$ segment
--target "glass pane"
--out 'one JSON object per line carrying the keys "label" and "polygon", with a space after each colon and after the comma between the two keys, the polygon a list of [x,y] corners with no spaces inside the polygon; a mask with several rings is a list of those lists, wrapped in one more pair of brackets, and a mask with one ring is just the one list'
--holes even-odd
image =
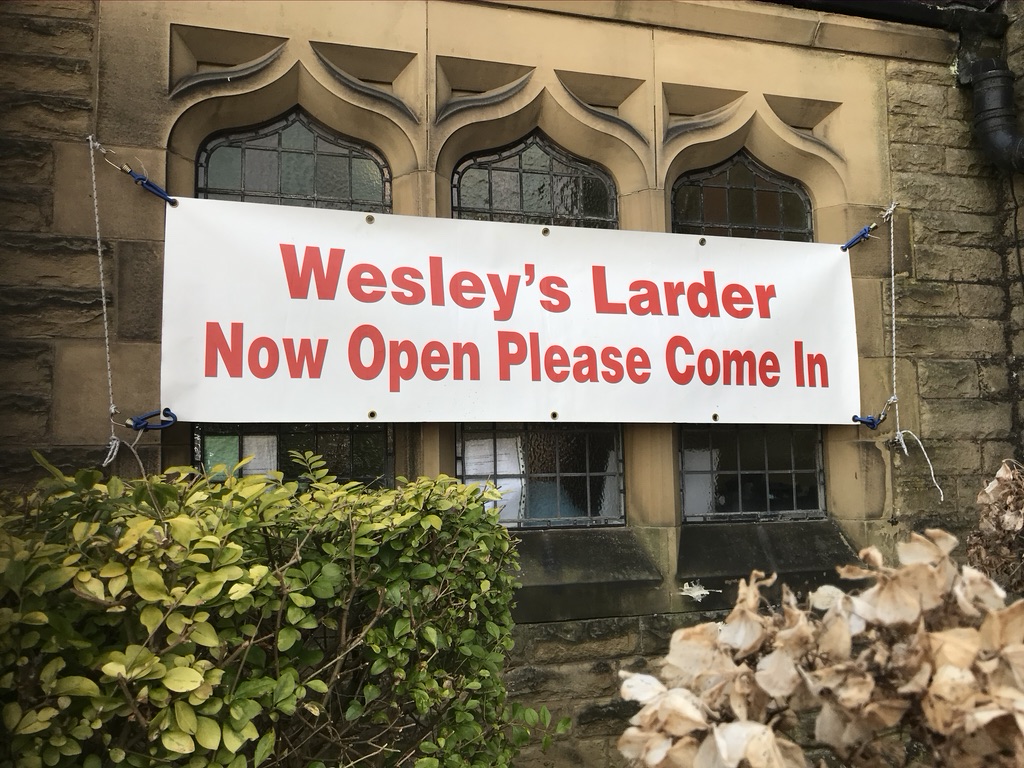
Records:
{"label": "glass pane", "polygon": [[554,518],[559,517],[559,502],[557,482],[553,479],[545,479],[531,478],[526,488],[526,518]]}
{"label": "glass pane", "polygon": [[554,202],[554,211],[556,215],[579,216],[580,212],[578,189],[576,179],[564,176],[555,176],[553,180]]}
{"label": "glass pane", "polygon": [[278,166],[278,153],[260,150],[246,149],[244,156],[244,187],[245,191],[277,192],[279,183]]}
{"label": "glass pane", "polygon": [[558,449],[559,471],[563,473],[585,473],[587,470],[586,435],[578,432],[568,432],[557,435]]}
{"label": "glass pane", "polygon": [[352,157],[352,198],[360,200],[380,201],[383,197],[382,174],[376,163],[372,160],[364,158]]}
{"label": "glass pane", "polygon": [[752,188],[755,184],[755,178],[754,174],[744,161],[740,160],[732,165],[728,175],[728,181],[731,186],[738,187]]}
{"label": "glass pane", "polygon": [[560,516],[564,517],[573,516],[585,516],[589,515],[588,490],[588,481],[586,477],[571,476],[561,478],[561,486],[562,492],[560,502]]}
{"label": "glass pane", "polygon": [[791,511],[795,509],[793,486],[793,476],[788,473],[772,473],[768,475],[769,491],[768,505],[766,509],[773,512]]}
{"label": "glass pane", "polygon": [[764,434],[761,429],[753,428],[739,430],[740,468],[744,471],[765,470],[765,451]]}
{"label": "glass pane", "polygon": [[329,470],[341,478],[347,478],[352,476],[351,465],[352,459],[350,438],[347,432],[321,432],[318,437],[316,450],[323,458]]}
{"label": "glass pane", "polygon": [[794,504],[794,508],[800,510],[820,510],[820,505],[818,479],[816,473],[796,473],[794,477],[796,489]]}
{"label": "glass pane", "polygon": [[244,476],[264,474],[278,469],[277,440],[276,435],[244,435],[242,439],[242,458],[253,457],[251,461],[241,469]]}
{"label": "glass pane", "polygon": [[769,429],[766,436],[767,446],[768,470],[775,470],[790,469],[792,464],[791,440],[787,429],[776,427]]}
{"label": "glass pane", "polygon": [[550,213],[552,209],[551,194],[548,176],[540,174],[523,174],[523,211],[534,213]]}
{"label": "glass pane", "polygon": [[486,208],[490,207],[489,175],[486,169],[470,168],[463,173],[459,187],[460,205],[473,208]]}
{"label": "glass pane", "polygon": [[244,142],[245,148],[255,147],[277,149],[279,146],[279,133],[273,132],[268,135],[259,137],[247,138]]}
{"label": "glass pane", "polygon": [[584,177],[582,181],[583,191],[583,212],[584,216],[608,218],[613,214],[609,188],[601,178]]}
{"label": "glass pane", "polygon": [[239,438],[235,435],[206,435],[203,441],[204,450],[203,467],[209,472],[217,465],[224,464],[229,473],[239,460]]}
{"label": "glass pane", "polygon": [[353,438],[353,476],[357,478],[364,478],[371,479],[383,476],[385,472],[384,462],[385,446],[385,435],[381,433],[356,433]]}
{"label": "glass pane", "polygon": [[783,224],[786,228],[805,230],[809,229],[807,205],[797,194],[785,191],[782,195],[782,210]]}
{"label": "glass pane", "polygon": [[502,499],[500,503],[500,519],[504,521],[514,521],[525,516],[523,482],[520,478],[503,478],[497,486],[502,493]]}
{"label": "glass pane", "polygon": [[736,431],[730,430],[711,431],[712,448],[718,456],[719,465],[718,469],[722,471],[736,471],[737,467],[736,463],[737,447]]}
{"label": "glass pane", "polygon": [[498,436],[495,441],[495,453],[494,464],[499,475],[521,475],[525,473],[522,454],[521,439],[517,436]]}
{"label": "glass pane", "polygon": [[526,466],[528,475],[541,474],[555,474],[558,470],[556,459],[556,435],[550,432],[533,431],[526,434]]}
{"label": "glass pane", "polygon": [[717,453],[708,448],[703,449],[693,448],[684,448],[682,452],[682,468],[685,473],[708,472],[717,469],[718,461]]}
{"label": "glass pane", "polygon": [[768,511],[768,494],[766,482],[767,476],[763,474],[754,475],[743,475],[740,482],[741,496],[741,510],[745,513],[753,513]]}
{"label": "glass pane", "polygon": [[777,193],[759,190],[756,192],[757,222],[758,226],[777,228],[781,226],[781,216],[779,200]]}
{"label": "glass pane", "polygon": [[815,469],[817,465],[817,435],[815,430],[801,429],[795,429],[793,436],[794,469]]}
{"label": "glass pane", "polygon": [[[310,432],[286,432],[282,430],[279,440],[280,469],[288,476],[293,477],[301,472],[299,465],[295,464],[290,456],[288,451],[296,451],[300,452],[311,451],[315,453],[321,453],[317,448],[314,434]],[[333,472],[334,468],[328,465]]]}
{"label": "glass pane", "polygon": [[547,172],[550,167],[548,154],[536,144],[532,144],[521,154],[522,162],[522,168],[526,170],[543,171]]}
{"label": "glass pane", "polygon": [[238,202],[242,201],[242,196],[237,194],[229,194],[211,193],[206,196],[209,199],[219,200],[236,201]]}
{"label": "glass pane", "polygon": [[739,492],[739,483],[737,475],[720,475],[716,477],[714,494],[715,512],[720,513],[734,513],[740,511]]}
{"label": "glass pane", "polygon": [[321,156],[317,158],[315,173],[317,196],[324,197],[349,198],[351,194],[349,171],[349,158],[345,156]]}
{"label": "glass pane", "polygon": [[[709,474],[690,474],[683,477],[683,510],[686,517],[701,517],[712,514],[716,500],[714,488],[714,477]],[[708,451],[706,456],[712,455]]]}
{"label": "glass pane", "polygon": [[617,479],[614,475],[590,477],[590,514],[611,517],[619,517],[621,513],[621,507]]}
{"label": "glass pane", "polygon": [[295,194],[309,196],[314,195],[314,157],[310,154],[303,154],[292,152],[287,152],[281,154],[281,190],[283,194]]}
{"label": "glass pane", "polygon": [[616,459],[617,455],[615,434],[607,431],[593,431],[588,433],[589,445],[589,472],[594,473],[617,473]]}
{"label": "glass pane", "polygon": [[754,208],[754,194],[752,190],[735,188],[728,191],[729,211],[729,222],[734,226],[750,226],[755,223]]}
{"label": "glass pane", "polygon": [[241,189],[241,151],[238,147],[223,146],[214,150],[209,156],[207,186],[216,188],[233,189]]}
{"label": "glass pane", "polygon": [[726,189],[705,187],[704,195],[703,222],[714,224],[728,224],[729,220],[726,199]]}
{"label": "glass pane", "polygon": [[300,122],[296,121],[282,131],[280,135],[281,139],[281,147],[287,149],[293,149],[312,150],[314,143],[314,135],[311,130]]}
{"label": "glass pane", "polygon": [[680,223],[687,222],[698,222],[702,221],[701,192],[699,187],[686,185],[677,187],[674,198],[674,211],[673,216],[674,220]]}
{"label": "glass pane", "polygon": [[[492,193],[492,207],[497,210],[518,211],[522,209],[519,181],[519,174],[500,171],[492,171],[491,175]],[[463,204],[470,205],[464,197]]]}

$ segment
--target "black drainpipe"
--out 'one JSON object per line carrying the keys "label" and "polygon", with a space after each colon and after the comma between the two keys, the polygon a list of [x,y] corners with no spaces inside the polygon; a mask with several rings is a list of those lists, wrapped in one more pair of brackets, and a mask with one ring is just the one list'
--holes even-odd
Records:
{"label": "black drainpipe", "polygon": [[[1013,193],[1013,174],[1024,172],[1024,134],[1018,129],[1014,101],[1014,77],[1004,60],[995,58],[978,58],[970,64],[970,78],[973,91],[973,126],[976,140],[989,160],[1008,173],[1011,193]],[[1024,359],[1014,355],[1013,313],[1009,308],[1004,318],[1004,326],[1011,407],[1010,439],[1014,447],[1015,458],[1019,459],[1024,448],[1024,414],[1021,403],[1024,393]],[[1016,194],[1013,194],[1013,243],[1011,247],[1016,254],[1016,268],[1011,267],[1012,254],[1008,253],[1003,265],[1003,275],[1008,307],[1012,307],[1014,293],[1011,286],[1015,276],[1024,285],[1024,270],[1016,218],[1019,214]]]}
{"label": "black drainpipe", "polygon": [[971,67],[973,95],[973,126],[978,141],[988,158],[1002,169],[1013,172],[1024,172],[1024,135],[1018,130],[1014,102],[1014,77],[1002,59],[981,59],[974,62]]}

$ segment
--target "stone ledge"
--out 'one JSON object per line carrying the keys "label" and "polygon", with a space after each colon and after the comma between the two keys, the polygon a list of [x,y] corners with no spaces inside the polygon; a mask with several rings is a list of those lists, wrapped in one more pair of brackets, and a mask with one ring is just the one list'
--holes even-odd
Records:
{"label": "stone ledge", "polygon": [[517,622],[529,623],[618,616],[630,616],[659,612],[663,598],[658,588],[664,577],[630,528],[586,529],[551,529],[518,531],[522,586],[518,593],[514,617]]}

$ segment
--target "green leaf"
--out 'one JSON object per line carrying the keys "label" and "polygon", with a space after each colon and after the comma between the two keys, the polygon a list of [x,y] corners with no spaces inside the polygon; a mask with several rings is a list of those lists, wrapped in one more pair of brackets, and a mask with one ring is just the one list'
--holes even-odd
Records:
{"label": "green leaf", "polygon": [[169,597],[163,578],[160,572],[145,565],[139,565],[131,568],[132,584],[137,594],[145,600],[151,602],[157,602],[162,601]]}
{"label": "green leaf", "polygon": [[80,676],[68,676],[57,680],[54,685],[51,695],[62,696],[100,696],[100,690],[97,684],[88,678]]}
{"label": "green leaf", "polygon": [[270,730],[260,739],[256,746],[254,754],[254,768],[258,767],[262,763],[263,763],[272,752],[275,744],[275,731]]}
{"label": "green leaf", "polygon": [[325,693],[328,691],[328,687],[326,683],[317,679],[311,679],[304,683],[305,687],[317,693]]}
{"label": "green leaf", "polygon": [[405,617],[400,617],[395,621],[394,630],[394,635],[395,639],[398,639],[409,633],[411,628],[411,622],[409,618]]}
{"label": "green leaf", "polygon": [[215,750],[219,747],[221,738],[221,730],[217,721],[208,717],[198,716],[195,737],[196,741],[203,747],[209,750]]}
{"label": "green leaf", "polygon": [[178,700],[174,702],[174,709],[175,719],[180,730],[190,735],[194,735],[197,733],[198,725],[197,717],[192,707],[185,700]]}
{"label": "green leaf", "polygon": [[428,528],[433,528],[440,531],[442,526],[442,519],[436,515],[428,514],[421,519],[420,524],[424,529]]}
{"label": "green leaf", "polygon": [[140,623],[146,628],[147,632],[151,635],[156,632],[163,620],[163,611],[155,605],[146,605],[142,610],[140,614]]}
{"label": "green leaf", "polygon": [[417,759],[414,765],[414,768],[438,768],[440,764],[437,758],[431,757],[422,757]]}
{"label": "green leaf", "polygon": [[185,692],[192,691],[199,687],[203,682],[203,675],[194,669],[187,667],[177,667],[168,671],[160,681],[167,689],[177,692]]}
{"label": "green leaf", "polygon": [[277,641],[277,646],[278,650],[283,652],[288,650],[300,639],[301,635],[299,631],[291,627],[282,627],[278,634]]}
{"label": "green leaf", "polygon": [[211,624],[205,621],[193,624],[189,637],[193,642],[205,647],[217,647],[221,644],[221,640],[217,632]]}
{"label": "green leaf", "polygon": [[352,721],[358,719],[363,713],[363,703],[357,699],[353,699],[350,704],[345,713],[345,719],[348,721]]}
{"label": "green leaf", "polygon": [[4,706],[2,712],[2,721],[5,727],[8,731],[13,732],[15,728],[22,718],[22,710],[20,706],[17,702],[10,702]]}
{"label": "green leaf", "polygon": [[181,731],[175,730],[166,730],[161,733],[161,741],[164,747],[170,752],[182,754],[192,754],[195,750],[195,743],[191,736]]}
{"label": "green leaf", "polygon": [[428,579],[433,577],[436,573],[436,568],[432,565],[428,563],[418,563],[409,573],[409,579]]}

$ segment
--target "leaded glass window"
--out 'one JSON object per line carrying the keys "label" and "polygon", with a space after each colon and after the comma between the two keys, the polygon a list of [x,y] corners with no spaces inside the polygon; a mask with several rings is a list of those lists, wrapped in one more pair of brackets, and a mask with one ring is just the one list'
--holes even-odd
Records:
{"label": "leaded glass window", "polygon": [[452,209],[454,218],[549,225],[614,229],[618,227],[616,189],[611,177],[601,168],[573,156],[553,143],[539,131],[514,144],[499,150],[471,155],[457,165],[452,177]]}
{"label": "leaded glass window", "polygon": [[672,229],[677,233],[743,237],[807,242],[812,239],[811,210],[809,198],[799,183],[774,174],[745,152],[741,152],[715,167],[685,174],[676,180],[672,190]]}
{"label": "leaded glass window", "polygon": [[[298,108],[264,125],[214,135],[201,145],[197,157],[196,196],[202,198],[384,213],[391,213],[391,172],[384,158],[373,148],[330,131]],[[223,463],[229,471],[243,458],[253,457],[241,470],[242,475],[280,471],[289,479],[302,471],[289,458],[289,451],[312,451],[323,456],[330,471],[341,479],[361,481],[373,486],[394,484],[394,439],[391,424],[217,424],[193,424],[193,461],[208,470]]]}
{"label": "leaded glass window", "polygon": [[387,486],[393,483],[393,433],[389,425],[373,423],[359,424],[203,424],[195,426],[193,432],[193,458],[196,464],[210,471],[222,463],[229,473],[242,458],[253,458],[239,470],[242,475],[265,474],[279,469],[289,479],[293,479],[303,470],[290,459],[289,451],[311,451],[322,456],[331,472],[344,480],[358,481],[373,487]]}
{"label": "leaded glass window", "polygon": [[824,507],[823,477],[819,428],[814,426],[758,425],[741,426],[725,425],[702,426],[684,425],[681,429],[681,460],[684,519],[694,521],[756,520],[820,518]]}
{"label": "leaded glass window", "polygon": [[[680,425],[680,458],[683,519],[688,522],[792,520],[825,516],[824,479],[820,427],[775,425]],[[813,239],[809,196],[798,182],[779,176],[742,151],[721,164],[682,175],[672,187],[672,231],[677,233],[743,237],[809,242]]]}
{"label": "leaded glass window", "polygon": [[618,425],[559,425],[506,423],[502,424],[459,424],[457,440],[457,473],[464,482],[493,482],[504,492],[500,516],[506,524],[521,527],[555,525],[600,525],[623,522],[622,501],[621,430]]}
{"label": "leaded glass window", "polygon": [[330,132],[301,110],[297,109],[263,126],[220,135],[207,140],[198,153],[196,197],[204,198],[384,213],[391,212],[391,176],[389,167],[381,155],[373,148]]}
{"label": "leaded glass window", "polygon": [[[502,519],[511,527],[621,524],[624,520],[621,426],[615,424],[469,423],[457,426],[457,473],[463,482],[494,481],[503,492]],[[452,179],[452,214],[454,218],[533,224],[614,229],[618,228],[616,186],[605,170],[558,147],[538,130],[519,141],[504,148],[470,155],[457,164]]]}

